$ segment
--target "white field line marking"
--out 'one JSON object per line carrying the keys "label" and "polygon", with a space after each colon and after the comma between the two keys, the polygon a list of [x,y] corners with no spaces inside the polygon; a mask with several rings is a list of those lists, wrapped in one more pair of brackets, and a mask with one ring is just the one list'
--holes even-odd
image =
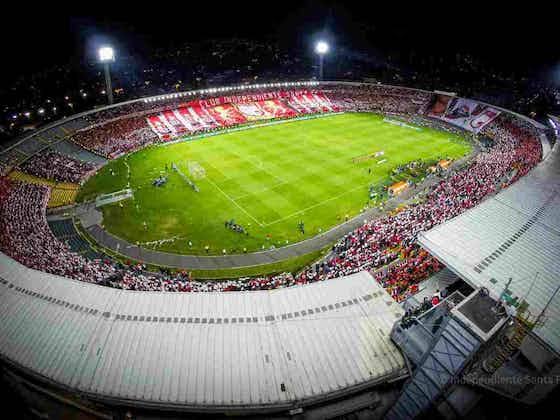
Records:
{"label": "white field line marking", "polygon": [[[267,170],[262,161],[259,160],[260,165],[256,165],[252,160],[246,159],[241,155],[233,151],[229,152],[237,156],[242,160],[249,163],[256,168],[267,173],[280,181],[280,183],[256,192],[245,194],[234,199],[232,198],[226,193],[216,184],[207,177],[206,179],[217,189],[233,203],[253,220],[261,227],[267,227],[275,224],[312,209],[344,196],[345,195],[371,184],[370,182],[357,186],[357,187],[335,196],[293,213],[289,215],[275,220],[269,223],[262,224],[235,201],[250,195],[266,191],[276,187],[277,186],[288,183],[293,181],[285,181],[275,175]],[[235,178],[229,178],[225,180],[235,180]],[[345,157],[339,159],[343,160],[348,159]],[[428,133],[421,133],[425,135]]]}
{"label": "white field line marking", "polygon": [[269,223],[260,226],[267,227],[290,218],[294,216],[302,213],[306,211],[322,205],[326,203],[337,199],[347,194],[357,190],[371,184],[369,181],[368,183],[360,185],[355,188],[348,190],[343,193],[325,200],[316,204],[303,209]]}
{"label": "white field line marking", "polygon": [[230,201],[235,205],[260,226],[263,227],[263,224],[261,223],[233,199],[226,193],[216,184],[207,177],[207,178],[204,179],[206,180],[217,189]]}
{"label": "white field line marking", "polygon": [[[253,162],[247,161],[251,164],[272,177],[279,181],[279,182],[273,185],[254,192],[245,193],[240,196],[233,198],[229,198],[235,201],[246,197],[255,194],[270,190],[278,186],[292,182],[293,181],[287,181],[279,177],[265,169],[264,170],[264,165],[260,168],[256,166]],[[230,181],[235,181],[240,178],[233,177],[224,179],[220,182],[223,183]],[[233,154],[241,158],[241,160],[245,161],[240,154],[234,152],[230,152]],[[223,173],[215,167],[210,163],[206,163],[211,166],[211,167],[221,173]]]}

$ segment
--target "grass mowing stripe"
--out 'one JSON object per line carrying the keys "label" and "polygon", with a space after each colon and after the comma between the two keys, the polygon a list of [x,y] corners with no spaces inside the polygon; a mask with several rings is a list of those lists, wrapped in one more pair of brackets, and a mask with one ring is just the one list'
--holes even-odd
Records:
{"label": "grass mowing stripe", "polygon": [[264,187],[263,189],[244,194],[240,196],[234,197],[233,200],[239,200],[247,197],[250,196],[262,193],[268,191],[273,190],[278,187],[285,184],[289,184],[289,182],[288,181],[284,181],[276,184],[270,185],[272,186]]}
{"label": "grass mowing stripe", "polygon": [[[441,157],[459,158],[471,150],[466,142],[448,134],[428,129],[417,131],[385,123],[382,116],[371,114],[342,114],[317,119],[267,126],[256,129],[226,133],[202,139],[146,148],[127,157],[131,170],[131,187],[134,191],[134,200],[122,202],[123,206],[107,206],[103,208],[105,228],[112,233],[133,243],[155,241],[171,237],[179,237],[175,242],[166,242],[154,248],[160,251],[190,254],[206,254],[205,245],[210,247],[208,255],[221,254],[223,249],[230,253],[261,250],[285,245],[309,238],[342,222],[346,214],[350,217],[358,214],[368,202],[368,186],[390,183],[391,169],[417,159],[434,160]],[[85,184],[80,192],[80,199],[93,198],[99,194],[113,192],[126,185],[126,169],[122,158],[111,162]],[[206,178],[195,182],[204,187],[197,194],[168,169],[172,162],[187,170],[188,162],[196,162],[206,170]],[[223,221],[232,219],[246,228],[249,234],[243,235],[226,228]],[[161,172],[169,177],[167,184],[160,188],[152,187],[152,182]],[[384,150],[383,165],[366,156]],[[295,224],[301,219],[305,224],[305,233],[300,233]],[[361,156],[367,159],[357,162],[353,159]],[[145,220],[149,229],[142,227]]]}
{"label": "grass mowing stripe", "polygon": [[208,178],[206,178],[206,182],[207,181],[217,189],[230,201],[241,210],[248,216],[258,224],[262,227],[263,225],[233,199],[228,195],[216,184]]}
{"label": "grass mowing stripe", "polygon": [[264,225],[266,227],[273,225],[281,221],[285,220],[312,209],[325,204],[328,202],[338,199],[359,189],[363,187],[363,185],[360,185],[337,196],[332,197],[328,199],[298,211],[294,213]]}

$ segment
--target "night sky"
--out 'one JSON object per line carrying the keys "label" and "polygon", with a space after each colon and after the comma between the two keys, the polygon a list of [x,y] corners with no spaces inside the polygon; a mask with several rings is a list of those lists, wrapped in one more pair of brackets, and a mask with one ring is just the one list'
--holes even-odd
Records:
{"label": "night sky", "polygon": [[489,3],[451,2],[437,6],[409,6],[401,2],[385,2],[383,7],[370,0],[368,8],[361,2],[307,1],[214,2],[203,1],[204,6],[194,6],[192,1],[172,2],[110,2],[101,0],[90,3],[68,5],[69,13],[48,4],[16,4],[1,28],[4,62],[1,70],[3,87],[17,76],[38,72],[49,66],[85,60],[103,40],[110,40],[121,53],[147,55],[152,47],[167,47],[185,42],[234,36],[276,42],[288,50],[305,48],[320,34],[327,36],[336,47],[343,48],[348,54],[372,51],[382,54],[394,52],[439,55],[468,52],[490,64],[521,72],[536,68],[557,69],[560,84],[560,33],[557,14],[542,8],[527,9],[510,2],[508,7],[496,11],[488,8]]}

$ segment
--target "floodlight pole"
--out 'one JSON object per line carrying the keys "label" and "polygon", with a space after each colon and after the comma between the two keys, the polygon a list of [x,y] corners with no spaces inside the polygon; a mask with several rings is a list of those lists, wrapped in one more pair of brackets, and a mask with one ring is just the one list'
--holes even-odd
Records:
{"label": "floodlight pole", "polygon": [[324,41],[319,41],[315,46],[315,51],[316,53],[319,57],[319,80],[323,81],[324,55],[328,52],[329,48],[328,44]]}
{"label": "floodlight pole", "polygon": [[113,105],[113,95],[110,71],[109,65],[110,65],[109,61],[106,61],[102,64],[104,64],[104,70],[106,89],[108,100],[109,105]]}

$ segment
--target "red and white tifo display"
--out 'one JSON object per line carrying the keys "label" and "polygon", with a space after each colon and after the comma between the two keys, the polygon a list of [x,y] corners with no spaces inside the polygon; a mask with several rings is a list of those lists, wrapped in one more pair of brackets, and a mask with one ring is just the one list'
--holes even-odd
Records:
{"label": "red and white tifo display", "polygon": [[193,101],[185,104],[173,110],[167,110],[147,118],[147,122],[154,132],[163,140],[168,140],[178,136],[192,134],[197,132],[233,126],[248,123],[255,121],[282,118],[290,118],[302,115],[320,113],[335,112],[339,109],[323,92],[302,91],[284,91],[250,95],[230,96]]}

